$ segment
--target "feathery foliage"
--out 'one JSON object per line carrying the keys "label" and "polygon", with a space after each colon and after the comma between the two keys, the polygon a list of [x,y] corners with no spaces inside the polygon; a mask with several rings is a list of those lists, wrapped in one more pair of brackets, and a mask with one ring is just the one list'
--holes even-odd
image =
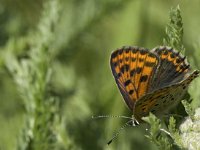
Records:
{"label": "feathery foliage", "polygon": [[163,41],[164,45],[172,47],[180,51],[185,51],[185,49],[183,45],[183,24],[181,14],[180,8],[178,5],[176,8],[172,8],[170,12],[170,21],[166,28],[166,37]]}
{"label": "feathery foliage", "polygon": [[[108,147],[106,143],[111,139],[114,133],[124,124],[121,119],[92,120],[90,116],[105,114],[122,115],[131,116],[132,114],[125,106],[112,77],[108,63],[111,51],[124,45],[132,45],[150,48],[161,44],[164,35],[163,28],[167,19],[167,13],[172,6],[178,3],[172,0],[166,2],[157,0],[149,1],[142,0],[138,1],[108,0],[95,1],[93,0],[84,0],[80,1],[76,0],[42,0],[29,1],[23,0],[9,1],[1,0],[0,13],[0,99],[0,149],[11,150],[15,149],[22,150],[30,149],[31,150],[47,149],[66,150],[86,150],[90,149],[101,150],[131,149],[152,150],[160,148],[169,148],[186,147],[192,142],[188,137],[195,136],[192,146],[199,145],[195,142],[199,136],[194,132],[199,131],[193,126],[197,126],[197,118],[195,114],[191,123],[190,117],[181,126],[178,131],[179,119],[169,121],[169,126],[153,117],[150,119],[149,140],[143,135],[147,134],[143,125],[123,130],[115,141]],[[192,66],[198,67],[199,44],[197,40],[195,49],[190,53],[192,39],[198,39],[197,34],[200,30],[198,26],[195,25],[199,23],[199,2],[195,1],[191,2],[181,1],[180,4],[183,13],[181,16],[179,8],[172,9],[170,16],[170,22],[166,29],[166,36],[164,43],[169,46],[172,46],[179,50],[186,49]],[[193,99],[191,107],[196,106],[197,102],[200,97],[196,90],[200,84],[197,79],[197,82],[193,83],[189,91],[190,94]],[[187,36],[183,37],[182,16],[184,19],[184,32]],[[182,139],[188,142],[181,143]],[[182,39],[184,42],[184,48],[182,45]],[[187,111],[190,112],[189,106]]]}
{"label": "feathery foliage", "polygon": [[[171,150],[172,149],[172,145],[169,140],[169,139],[164,131],[165,131],[162,127],[160,120],[157,118],[151,113],[150,114],[148,117],[145,117],[142,119],[151,125],[149,132],[149,135],[146,135],[147,138],[155,144],[158,148],[159,149]],[[162,133],[163,132],[165,133]]]}
{"label": "feathery foliage", "polygon": [[[33,150],[35,149],[42,150],[54,149],[56,145],[57,141],[57,137],[56,128],[59,122],[59,117],[58,113],[59,107],[59,101],[55,98],[48,95],[48,87],[49,81],[51,77],[51,44],[53,40],[54,27],[58,19],[58,12],[59,10],[58,1],[47,1],[45,4],[43,13],[39,24],[36,32],[30,34],[26,41],[30,46],[27,53],[27,56],[18,60],[16,58],[11,52],[16,48],[11,39],[9,43],[8,50],[6,57],[6,65],[13,77],[23,100],[26,109],[25,122],[25,126],[19,138],[18,150]],[[14,46],[11,48],[12,44]]]}

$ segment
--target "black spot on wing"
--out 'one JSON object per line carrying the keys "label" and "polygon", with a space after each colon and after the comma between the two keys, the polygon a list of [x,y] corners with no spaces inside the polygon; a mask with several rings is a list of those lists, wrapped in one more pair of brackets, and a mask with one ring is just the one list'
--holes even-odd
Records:
{"label": "black spot on wing", "polygon": [[141,49],[140,52],[141,55],[145,55],[147,52],[147,50],[143,49]]}
{"label": "black spot on wing", "polygon": [[123,73],[125,72],[124,67],[123,65],[120,69],[120,72]]}
{"label": "black spot on wing", "polygon": [[133,63],[134,62],[136,61],[136,58],[133,58],[131,59]]}
{"label": "black spot on wing", "polygon": [[129,57],[125,57],[125,61],[129,61]]}
{"label": "black spot on wing", "polygon": [[119,78],[121,77],[121,73],[119,72],[117,75],[118,79]]}
{"label": "black spot on wing", "polygon": [[163,54],[164,55],[168,55],[168,51],[166,49]]}
{"label": "black spot on wing", "polygon": [[133,54],[137,53],[137,49],[133,48],[132,51]]}
{"label": "black spot on wing", "polygon": [[162,53],[162,51],[161,50],[157,50],[158,55],[161,55]]}
{"label": "black spot on wing", "polygon": [[139,62],[143,62],[144,60],[145,59],[139,58]]}
{"label": "black spot on wing", "polygon": [[118,64],[118,62],[115,62],[113,64],[115,68]]}
{"label": "black spot on wing", "polygon": [[134,69],[133,69],[130,71],[130,75],[131,77],[135,74],[136,70]]}
{"label": "black spot on wing", "polygon": [[155,104],[155,106],[158,106],[160,104]]}
{"label": "black spot on wing", "polygon": [[151,53],[150,54],[149,52],[148,57],[155,58],[156,57],[155,54]]}
{"label": "black spot on wing", "polygon": [[131,96],[134,92],[134,90],[130,90],[129,93]]}
{"label": "black spot on wing", "polygon": [[170,56],[171,58],[175,58],[175,53],[171,53]]}
{"label": "black spot on wing", "polygon": [[111,56],[111,58],[114,58],[118,56],[118,51],[114,51]]}
{"label": "black spot on wing", "polygon": [[120,49],[119,52],[120,56],[123,52],[123,49]]}
{"label": "black spot on wing", "polygon": [[148,75],[142,75],[140,78],[140,82],[146,82],[148,78]]}
{"label": "black spot on wing", "polygon": [[166,99],[162,102],[165,103],[166,103],[167,99]]}
{"label": "black spot on wing", "polygon": [[164,99],[165,97],[166,96],[162,96],[161,99]]}
{"label": "black spot on wing", "polygon": [[127,65],[124,65],[126,71],[130,70],[129,69],[129,65],[125,64]]}
{"label": "black spot on wing", "polygon": [[137,73],[140,74],[142,70],[142,68],[141,67],[137,67],[136,70]]}
{"label": "black spot on wing", "polygon": [[186,85],[185,85],[181,88],[185,89],[186,87]]}
{"label": "black spot on wing", "polygon": [[129,65],[126,64],[124,65],[120,68],[120,70],[123,74],[124,72],[129,70]]}
{"label": "black spot on wing", "polygon": [[180,57],[179,59],[178,57],[176,60],[176,63],[180,63],[181,61]]}
{"label": "black spot on wing", "polygon": [[126,47],[128,48],[125,48],[125,53],[129,53],[130,49],[130,47]]}
{"label": "black spot on wing", "polygon": [[124,83],[125,86],[128,86],[131,82],[130,78],[128,81],[127,79]]}
{"label": "black spot on wing", "polygon": [[155,62],[150,62],[146,61],[145,64],[146,67],[153,67],[155,64]]}

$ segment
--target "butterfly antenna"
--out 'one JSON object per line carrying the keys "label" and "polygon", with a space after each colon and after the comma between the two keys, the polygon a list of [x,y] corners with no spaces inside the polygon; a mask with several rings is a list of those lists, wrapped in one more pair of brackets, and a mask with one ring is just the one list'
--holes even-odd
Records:
{"label": "butterfly antenna", "polygon": [[92,116],[92,119],[96,119],[105,118],[118,118],[131,119],[132,121],[133,118],[125,116],[115,115],[100,115],[98,116]]}
{"label": "butterfly antenna", "polygon": [[131,117],[131,120],[130,120],[123,125],[114,135],[111,140],[110,139],[107,143],[108,145],[112,143],[112,141],[116,139],[123,129],[124,130],[127,126],[131,126],[130,125],[129,123],[133,121]]}

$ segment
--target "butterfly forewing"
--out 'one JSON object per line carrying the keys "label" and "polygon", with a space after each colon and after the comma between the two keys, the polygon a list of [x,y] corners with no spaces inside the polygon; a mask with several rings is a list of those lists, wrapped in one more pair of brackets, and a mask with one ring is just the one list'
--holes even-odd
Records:
{"label": "butterfly forewing", "polygon": [[158,64],[158,59],[155,54],[152,53],[142,48],[130,47],[126,48],[124,48],[117,50],[112,53],[110,62],[113,75],[114,75],[116,82],[119,88],[121,93],[123,96],[125,101],[131,110],[133,110],[134,103],[142,96],[148,91],[149,84],[153,74]]}

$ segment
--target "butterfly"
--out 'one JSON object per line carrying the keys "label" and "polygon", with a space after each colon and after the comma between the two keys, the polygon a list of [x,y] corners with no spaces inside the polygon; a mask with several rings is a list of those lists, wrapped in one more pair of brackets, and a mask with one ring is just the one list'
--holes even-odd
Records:
{"label": "butterfly", "polygon": [[199,76],[200,71],[196,70],[192,71],[190,66],[185,56],[184,56],[174,49],[169,47],[161,46],[150,50],[144,48],[136,47],[123,47],[112,52],[110,59],[110,64],[113,76],[124,100],[128,107],[133,113],[133,119],[137,121],[138,123],[142,122],[142,117],[146,116],[151,112],[157,116],[161,116],[172,108],[176,106],[181,100],[186,92],[188,87],[192,80]]}

